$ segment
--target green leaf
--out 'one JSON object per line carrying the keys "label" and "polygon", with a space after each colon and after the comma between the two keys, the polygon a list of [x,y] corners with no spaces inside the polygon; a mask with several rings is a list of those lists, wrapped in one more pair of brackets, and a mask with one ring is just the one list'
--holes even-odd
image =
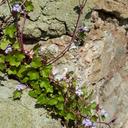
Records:
{"label": "green leaf", "polygon": [[21,78],[25,76],[26,75],[26,71],[27,73],[30,68],[30,65],[24,64],[25,65],[20,65],[18,71],[17,72],[17,76]]}
{"label": "green leaf", "polygon": [[59,102],[56,104],[56,108],[59,110],[64,110],[64,103],[63,102]]}
{"label": "green leaf", "polygon": [[20,52],[16,52],[18,53],[15,53],[15,58],[16,56],[17,61],[22,61],[25,57],[26,56],[22,53]]}
{"label": "green leaf", "polygon": [[26,1],[25,3],[26,11],[29,12],[33,11],[34,7],[31,1]]}
{"label": "green leaf", "polygon": [[64,109],[60,111],[58,111],[58,113],[59,115],[65,117],[65,116],[67,112],[66,113]]}
{"label": "green leaf", "polygon": [[28,72],[27,75],[27,77],[28,75],[30,80],[35,80],[39,79],[39,72],[36,71],[36,70],[32,70]]}
{"label": "green leaf", "polygon": [[90,104],[89,107],[91,109],[96,109],[97,105],[96,102],[94,102]]}
{"label": "green leaf", "polygon": [[12,24],[8,26],[4,29],[4,35],[11,37],[9,38],[14,38],[16,30],[16,28],[14,24]]}
{"label": "green leaf", "polygon": [[50,73],[51,73],[51,69],[52,69],[51,65],[48,66],[40,69],[40,73],[42,77],[43,76],[45,78],[49,77]]}
{"label": "green leaf", "polygon": [[48,80],[44,80],[40,82],[40,86],[41,88],[45,88],[47,93],[49,92],[52,93],[53,92],[53,88],[50,84]]}
{"label": "green leaf", "polygon": [[73,101],[75,102],[72,102],[71,107],[72,109],[76,109],[78,104],[77,105],[77,101]]}
{"label": "green leaf", "polygon": [[22,91],[15,90],[13,93],[13,99],[16,100],[21,98]]}
{"label": "green leaf", "polygon": [[94,114],[91,118],[92,121],[95,122],[97,121],[98,117],[95,115]]}
{"label": "green leaf", "polygon": [[25,78],[19,80],[23,83],[25,83],[29,81],[29,78],[27,77],[23,77]]}
{"label": "green leaf", "polygon": [[6,67],[7,66],[2,63],[0,63],[0,71],[3,71]]}
{"label": "green leaf", "polygon": [[84,115],[91,115],[92,114],[90,108],[86,107],[84,108],[82,108],[81,113]]}
{"label": "green leaf", "polygon": [[14,59],[16,58],[11,57],[13,58],[9,58],[9,60],[8,60],[10,65],[13,66],[14,66],[18,67],[20,64],[20,62],[18,62]]}
{"label": "green leaf", "polygon": [[33,89],[38,90],[40,90],[39,81],[37,79],[36,81],[34,80],[30,81],[30,79],[29,79],[29,83]]}
{"label": "green leaf", "polygon": [[5,61],[5,56],[4,55],[0,55],[0,63],[4,63]]}
{"label": "green leaf", "polygon": [[37,104],[39,104],[43,105],[48,104],[49,99],[43,94],[41,94],[37,99]]}
{"label": "green leaf", "polygon": [[31,63],[30,64],[33,68],[37,68],[41,67],[42,64],[41,59],[40,57],[34,57]]}
{"label": "green leaf", "polygon": [[12,46],[15,50],[19,50],[20,47],[19,42],[16,41]]}
{"label": "green leaf", "polygon": [[64,101],[64,97],[62,96],[58,96],[57,99],[58,97],[58,101],[63,102]]}
{"label": "green leaf", "polygon": [[70,98],[72,101],[75,100],[76,96],[76,94],[71,94]]}
{"label": "green leaf", "polygon": [[65,117],[65,119],[69,121],[70,120],[75,120],[75,115],[74,114],[70,112],[71,113],[67,113]]}
{"label": "green leaf", "polygon": [[37,98],[41,93],[41,91],[39,90],[32,90],[30,91],[29,92],[29,96],[34,97],[32,98]]}
{"label": "green leaf", "polygon": [[10,41],[5,38],[1,40],[0,45],[0,49],[5,50],[10,43]]}
{"label": "green leaf", "polygon": [[23,77],[23,73],[27,70],[25,65],[20,65],[19,69],[17,73],[17,76],[21,78]]}
{"label": "green leaf", "polygon": [[52,105],[56,105],[58,102],[56,98],[52,98],[54,99],[49,99],[48,104],[52,106]]}
{"label": "green leaf", "polygon": [[22,60],[26,57],[25,56],[23,53],[17,52],[14,54],[8,54],[6,57],[6,61],[10,63],[9,64],[12,66],[16,66],[17,67],[21,64]]}
{"label": "green leaf", "polygon": [[11,67],[7,69],[8,76],[9,75],[16,75],[17,74],[17,70],[16,67]]}

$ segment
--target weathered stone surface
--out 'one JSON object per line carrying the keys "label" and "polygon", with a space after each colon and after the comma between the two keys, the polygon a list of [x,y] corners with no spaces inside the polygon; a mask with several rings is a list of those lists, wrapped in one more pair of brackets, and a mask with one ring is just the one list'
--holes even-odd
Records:
{"label": "weathered stone surface", "polygon": [[[26,19],[24,34],[27,36],[25,37],[34,38],[41,38],[46,39],[50,37],[57,37],[67,33],[67,31],[71,32],[75,29],[74,28],[77,18],[78,15],[74,9],[75,7],[79,5],[79,4],[78,0],[73,0],[75,1],[70,0],[64,1],[66,0],[58,0],[54,1],[48,0],[32,0],[34,7],[34,11],[29,14],[30,18],[30,20]],[[4,5],[0,6],[1,13],[0,14],[1,17],[9,14],[9,10],[6,10],[5,7],[7,5]],[[85,15],[92,10],[88,9],[94,4],[89,5],[88,3],[87,5],[82,19],[84,19]],[[87,24],[90,24],[87,19]],[[6,11],[3,11],[4,10]],[[83,22],[84,24],[84,21]]]}
{"label": "weathered stone surface", "polygon": [[6,81],[2,81],[0,87],[0,123],[0,128],[61,128],[60,122],[50,118],[50,115],[48,118],[47,112],[45,109],[41,108],[35,108],[35,100],[29,96],[28,95],[28,91],[29,89],[24,91],[22,97],[20,101],[13,101],[12,98],[12,94],[15,89],[16,85],[17,87],[18,82],[13,80],[4,80]]}
{"label": "weathered stone surface", "polygon": [[[57,37],[62,35],[66,33],[67,31],[72,32],[74,28],[78,14],[75,12],[74,8],[79,5],[79,4],[78,0],[73,0],[75,1],[70,0],[64,1],[66,0],[58,0],[54,1],[48,0],[32,0],[34,7],[34,11],[29,14],[30,18],[30,20],[27,19],[26,21],[24,33],[28,38],[39,38],[46,39],[50,37]],[[85,24],[86,26],[91,25],[91,23],[89,17],[85,14],[89,14],[91,12],[90,8],[94,8],[98,10],[104,10],[107,12],[111,12],[111,14],[113,14],[117,17],[121,18],[126,19],[128,18],[128,0],[122,0],[124,1],[116,0],[89,0],[87,3],[87,4],[83,13],[82,20],[82,24]],[[7,16],[5,15],[9,15],[9,8],[6,6],[8,5],[2,4],[4,5],[0,6],[0,17]]]}
{"label": "weathered stone surface", "polygon": [[116,15],[117,17],[121,18],[128,19],[128,0],[98,0],[96,5],[96,9],[102,9],[108,12],[112,12],[111,13]]}
{"label": "weathered stone surface", "polygon": [[[46,0],[42,1],[38,0],[38,1],[33,0],[35,8],[34,13],[33,11],[30,15],[31,20],[34,20],[34,22],[28,21],[26,24],[25,33],[31,33],[32,34],[36,29],[40,30],[40,34],[37,36],[39,37],[41,36],[47,38],[44,36],[48,36],[55,37],[65,34],[68,31],[73,31],[75,23],[76,23],[77,15],[75,11],[74,12],[74,7],[78,5],[78,1],[76,0],[74,1],[70,0],[66,1],[64,0],[52,1]],[[30,30],[28,25],[32,26],[32,30],[31,28]],[[34,34],[31,36],[35,37]],[[30,34],[26,34],[28,35]]]}
{"label": "weathered stone surface", "polygon": [[[100,29],[92,31],[94,36],[96,35],[95,40],[91,43],[93,43],[92,47],[88,50],[92,50],[93,56],[92,62],[90,66],[91,68],[89,69],[90,73],[87,78],[89,79],[89,82],[91,82],[95,83],[96,88],[96,92],[98,99],[97,103],[98,102],[103,104],[104,108],[108,111],[109,115],[109,121],[116,118],[117,119],[112,127],[114,128],[125,128],[126,126],[124,127],[124,124],[127,123],[128,117],[126,113],[128,104],[127,103],[127,91],[128,91],[127,87],[128,81],[127,77],[128,75],[128,71],[126,67],[127,63],[126,47],[128,39],[126,35],[126,31],[121,27],[117,27],[111,23],[106,23],[105,21],[104,26],[103,25]],[[96,53],[93,49],[93,47],[97,47]],[[102,34],[102,38],[100,40],[99,38]],[[90,38],[94,38],[92,37],[91,36],[92,34],[90,33]],[[99,53],[98,51],[98,46],[100,49]],[[97,36],[98,42],[96,39]],[[102,32],[100,30],[101,28]]]}
{"label": "weathered stone surface", "polygon": [[[127,87],[128,81],[128,68],[127,63],[128,65],[127,56],[127,42],[128,38],[126,33],[128,32],[121,26],[118,26],[118,24],[111,21],[104,21],[99,17],[97,17],[97,19],[94,24],[94,29],[93,27],[87,36],[85,40],[85,44],[81,47],[73,45],[72,46],[68,52],[59,60],[54,64],[54,68],[58,71],[59,71],[55,76],[56,78],[62,74],[63,74],[65,68],[69,71],[74,71],[77,77],[78,83],[80,86],[85,83],[91,88],[95,88],[96,99],[97,103],[98,103],[102,104],[109,114],[108,121],[112,121],[111,120],[116,118],[116,120],[113,125],[112,123],[112,128],[124,128],[128,127],[126,126],[128,118],[127,114],[127,105],[128,107],[127,99],[128,85]],[[66,41],[64,36],[63,35],[63,40],[65,40],[61,46],[61,38],[54,39],[50,40],[47,41],[45,50],[47,50],[47,46],[54,44],[58,45],[59,49],[58,53],[66,47],[69,41],[68,40]],[[97,22],[99,23],[99,21],[103,24],[97,24]],[[56,41],[59,39],[60,43]]]}

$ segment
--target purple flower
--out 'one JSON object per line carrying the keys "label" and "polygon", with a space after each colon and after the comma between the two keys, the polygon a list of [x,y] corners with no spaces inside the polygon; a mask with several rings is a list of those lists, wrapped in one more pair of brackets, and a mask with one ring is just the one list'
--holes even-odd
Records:
{"label": "purple flower", "polygon": [[13,5],[12,10],[12,11],[16,12],[20,12],[21,10],[21,6],[17,3]]}
{"label": "purple flower", "polygon": [[108,116],[108,113],[103,109],[100,110],[100,115],[106,117]]}
{"label": "purple flower", "polygon": [[79,30],[81,32],[89,32],[90,29],[89,28],[85,26],[86,27],[80,27]]}
{"label": "purple flower", "polygon": [[82,125],[86,126],[84,127],[90,126],[94,125],[93,124],[91,120],[89,119],[85,119],[82,121]]}
{"label": "purple flower", "polygon": [[20,91],[21,90],[25,89],[27,86],[24,84],[20,84],[16,86],[16,89]]}
{"label": "purple flower", "polygon": [[9,44],[5,50],[5,53],[8,54],[10,52],[12,52],[12,48]]}
{"label": "purple flower", "polygon": [[91,121],[91,120],[86,118],[86,120],[85,118],[82,122],[82,126],[83,125],[86,127],[92,128],[96,128],[96,124]]}
{"label": "purple flower", "polygon": [[75,93],[77,93],[75,94],[79,96],[83,95],[83,93],[81,89],[77,86],[76,89]]}

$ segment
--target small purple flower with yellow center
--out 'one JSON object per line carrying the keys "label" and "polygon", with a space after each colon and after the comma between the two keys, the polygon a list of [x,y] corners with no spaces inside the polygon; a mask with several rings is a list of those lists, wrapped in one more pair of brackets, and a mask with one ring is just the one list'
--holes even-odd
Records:
{"label": "small purple flower with yellow center", "polygon": [[10,52],[12,52],[12,48],[9,44],[5,50],[5,53],[8,54]]}
{"label": "small purple flower with yellow center", "polygon": [[20,91],[28,87],[26,86],[28,85],[22,84],[20,84],[16,86],[16,90]]}
{"label": "small purple flower with yellow center", "polygon": [[17,3],[13,5],[12,10],[12,11],[16,12],[20,12],[21,10],[21,6]]}

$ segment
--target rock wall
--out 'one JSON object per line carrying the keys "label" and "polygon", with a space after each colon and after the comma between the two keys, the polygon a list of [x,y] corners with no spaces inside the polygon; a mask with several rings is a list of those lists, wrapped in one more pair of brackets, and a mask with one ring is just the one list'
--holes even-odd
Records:
{"label": "rock wall", "polygon": [[[81,25],[84,24],[91,29],[87,35],[83,46],[77,46],[73,44],[68,52],[59,60],[54,64],[54,68],[59,70],[57,74],[56,73],[56,78],[60,78],[65,68],[69,71],[74,71],[77,77],[78,83],[80,85],[86,83],[89,88],[94,88],[97,102],[103,105],[109,115],[108,120],[116,119],[114,123],[112,124],[112,128],[127,128],[128,122],[128,102],[127,104],[128,96],[128,59],[127,55],[128,51],[128,0],[89,0],[83,14],[81,21]],[[71,38],[66,34],[73,31],[77,17],[77,13],[74,11],[74,7],[78,5],[78,0],[37,0],[33,0],[35,9],[30,15],[30,19],[26,21],[25,29],[24,33],[27,39],[31,39],[29,40],[30,45],[25,45],[27,49],[33,46],[31,45],[39,40],[40,45],[41,43],[42,53],[46,52],[50,53],[50,57],[56,56],[58,54],[67,46]],[[34,108],[34,100],[28,96],[27,97],[27,92],[24,92],[23,97],[21,101],[15,102],[8,97],[12,96],[12,91],[15,87],[14,81],[10,80],[5,82],[4,86],[0,86],[0,108],[1,116],[0,121],[1,125],[0,128],[18,128],[22,127],[33,128],[59,128],[62,126],[56,121],[48,118],[44,113],[46,112],[43,108],[37,109]],[[8,10],[3,10],[5,11],[0,11],[0,16],[2,20],[3,15],[8,15]],[[0,6],[0,10],[4,9],[6,5]],[[4,110],[8,110],[9,115],[8,113]],[[34,39],[37,41],[30,41]],[[48,41],[42,41],[42,39],[46,40]],[[23,119],[24,116],[28,118]],[[92,10],[89,8],[95,8]],[[40,116],[41,112],[43,114]],[[7,123],[4,122],[5,119]]]}

